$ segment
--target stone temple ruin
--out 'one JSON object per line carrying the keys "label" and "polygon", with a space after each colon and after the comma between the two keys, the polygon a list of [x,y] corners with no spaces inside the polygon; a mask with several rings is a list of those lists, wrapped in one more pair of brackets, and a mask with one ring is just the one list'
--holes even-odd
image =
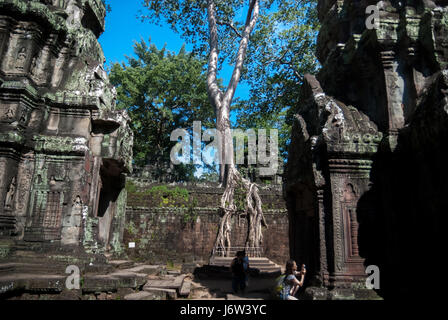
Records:
{"label": "stone temple ruin", "polygon": [[[318,39],[317,56],[323,67],[316,76],[306,74],[293,128],[288,162],[283,175],[283,191],[278,185],[265,188],[262,195],[270,228],[266,233],[265,254],[279,265],[289,257],[307,265],[306,289],[301,292],[304,299],[388,298],[413,296],[415,292],[429,292],[440,284],[434,278],[417,282],[402,279],[414,279],[416,270],[436,275],[444,273],[437,260],[443,249],[441,213],[448,212],[448,174],[446,142],[448,138],[448,2],[440,0],[378,1],[319,0],[317,9],[322,26]],[[97,39],[104,30],[105,5],[102,0],[0,0],[0,297],[51,294],[64,296],[67,265],[80,267],[83,277],[81,296],[107,300],[124,289],[125,299],[163,299],[189,296],[193,284],[177,271],[167,271],[165,267],[118,259],[183,259],[186,272],[193,272],[197,259],[206,261],[213,247],[217,221],[216,200],[222,192],[216,187],[188,186],[184,189],[143,183],[127,197],[128,189],[140,179],[125,179],[132,170],[132,133],[126,111],[115,110],[115,92],[103,68],[104,56]],[[366,267],[373,265],[380,269],[380,288],[374,291],[366,288]],[[366,27],[366,8],[376,4],[380,10],[379,25],[372,29]],[[233,221],[237,230],[231,243],[243,243],[244,218]],[[268,269],[280,269],[264,260],[258,262]],[[206,267],[210,270],[219,267],[219,261]]]}
{"label": "stone temple ruin", "polygon": [[[102,0],[56,0],[52,1],[0,0],[0,298],[39,299],[172,299],[190,294],[191,283],[175,271],[166,271],[166,259],[186,261],[194,268],[198,259],[205,261],[211,253],[219,217],[213,207],[221,191],[213,187],[202,189],[192,188],[189,199],[193,204],[179,202],[159,204],[153,201],[166,201],[164,193],[154,200],[146,194],[132,193],[128,201],[126,186],[126,175],[132,172],[132,133],[126,111],[115,109],[115,88],[111,86],[103,66],[105,58],[97,39],[104,30],[105,5]],[[268,216],[274,221],[272,230],[278,229],[282,238],[273,238],[267,249],[272,257],[283,261],[288,254],[287,226],[288,219],[281,192],[266,191]],[[77,270],[82,278],[82,287],[72,291],[66,288],[68,273]],[[264,269],[278,271],[278,266],[267,259],[260,261]],[[142,259],[153,262],[151,265],[133,263]],[[129,241],[136,244],[135,249],[128,247]],[[244,223],[238,220],[237,224],[244,230]]]}
{"label": "stone temple ruin", "polygon": [[[421,265],[427,272],[443,272],[434,260],[443,250],[442,245],[441,214],[447,212],[448,173],[446,163],[448,130],[448,37],[448,1],[349,1],[321,0],[317,6],[322,27],[318,38],[317,55],[323,67],[317,76],[307,75],[301,91],[302,103],[298,106],[289,155],[285,191],[290,217],[290,241],[292,257],[308,264],[311,278],[307,291],[315,298],[358,298],[369,296],[374,291],[363,290],[367,266],[374,265],[380,269],[380,289],[376,291],[384,297],[404,297],[412,295],[420,289],[427,292],[438,285],[431,280],[419,282],[402,280],[415,278],[415,272]],[[366,28],[366,6],[378,4],[380,12],[379,27],[371,29]]]}
{"label": "stone temple ruin", "polygon": [[109,84],[108,78],[103,66],[105,59],[97,39],[104,29],[105,8],[100,0],[79,1],[65,0],[42,1],[0,0],[0,238],[0,258],[15,260],[15,253],[26,249],[52,251],[95,253],[120,253],[126,205],[125,173],[132,171],[132,132],[128,125],[129,118],[126,111],[115,110],[115,88]]}

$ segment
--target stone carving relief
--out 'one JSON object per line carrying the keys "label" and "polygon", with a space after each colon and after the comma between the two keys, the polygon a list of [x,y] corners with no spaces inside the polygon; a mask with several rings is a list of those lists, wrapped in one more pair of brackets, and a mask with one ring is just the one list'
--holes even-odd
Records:
{"label": "stone carving relief", "polygon": [[350,257],[355,256],[359,256],[358,239],[358,224],[356,214],[356,210],[357,198],[355,190],[353,184],[349,183],[345,187],[343,195],[342,208],[346,224],[346,230],[347,234],[346,239]]}
{"label": "stone carving relief", "polygon": [[45,81],[47,73],[48,73],[47,62],[49,54],[49,50],[48,46],[45,46],[40,52],[34,56],[32,60],[30,69],[32,78],[38,83],[40,84]]}
{"label": "stone carving relief", "polygon": [[63,77],[64,72],[63,71],[63,67],[65,63],[66,59],[66,54],[61,52],[58,56],[54,64],[54,70],[51,82],[52,87],[56,87],[59,86]]}
{"label": "stone carving relief", "polygon": [[22,47],[18,52],[17,54],[15,66],[16,70],[21,71],[23,71],[26,63],[27,55],[27,51],[26,47]]}
{"label": "stone carving relief", "polygon": [[66,215],[62,224],[61,241],[65,244],[76,244],[79,239],[79,235],[82,221],[82,209],[83,209],[81,196],[77,195],[73,201],[72,206],[70,213]]}
{"label": "stone carving relief", "polygon": [[78,5],[76,0],[69,0],[66,10],[66,11],[68,15],[67,22],[67,26],[68,28],[77,29],[81,27],[81,22],[83,15],[83,13],[81,9]]}
{"label": "stone carving relief", "polygon": [[24,107],[21,111],[20,116],[20,123],[26,123],[26,122],[28,118],[27,110]]}
{"label": "stone carving relief", "polygon": [[8,109],[5,114],[5,119],[10,121],[14,119],[15,116],[14,111],[12,108],[8,108]]}
{"label": "stone carving relief", "polygon": [[24,162],[26,163],[19,168],[19,175],[18,191],[15,203],[16,203],[15,208],[17,212],[17,215],[25,215],[24,211],[28,202],[28,193],[31,185],[32,177],[32,170],[30,167],[30,163]]}
{"label": "stone carving relief", "polygon": [[13,203],[17,185],[16,184],[16,179],[17,178],[13,177],[11,182],[8,188],[5,200],[4,207],[6,209],[12,209],[12,205]]}
{"label": "stone carving relief", "polygon": [[[343,271],[343,264],[344,260],[343,253],[344,243],[343,234],[344,236],[343,229],[344,228],[343,221],[342,213],[336,206],[333,215],[333,229],[334,235],[335,259],[336,267],[338,271]],[[331,183],[333,192],[334,199],[341,199],[341,193],[343,189],[342,183],[344,176],[340,174],[333,174]]]}
{"label": "stone carving relief", "polygon": [[[0,33],[0,57],[1,71],[5,76],[1,88],[0,119],[3,124],[2,146],[4,151],[0,157],[2,178],[0,211],[10,211],[22,228],[21,237],[14,236],[16,240],[35,241],[61,240],[62,232],[65,243],[79,243],[83,213],[87,222],[90,208],[97,201],[95,192],[98,172],[83,164],[92,162],[90,127],[92,120],[116,122],[117,130],[121,126],[128,128],[114,131],[110,138],[111,144],[110,160],[120,165],[125,161],[131,165],[132,149],[132,133],[128,126],[129,118],[123,118],[122,112],[115,110],[116,93],[112,86],[104,69],[104,55],[97,38],[103,27],[103,15],[96,13],[104,11],[103,2],[95,0],[34,0],[36,1],[16,0],[12,1],[0,1],[0,24],[4,27]],[[84,18],[84,6],[92,8],[94,14]],[[57,125],[51,124],[53,114],[58,114]],[[132,165],[121,169],[117,174],[129,171]],[[116,205],[116,211],[122,214],[125,209]],[[83,23],[83,18],[96,20]],[[18,172],[13,179],[11,172]],[[99,161],[104,156],[98,153]],[[18,159],[14,163],[9,159]]]}
{"label": "stone carving relief", "polygon": [[30,68],[31,72],[31,74],[33,77],[37,77],[37,64],[38,56],[39,56],[37,53],[37,55],[33,57]]}
{"label": "stone carving relief", "polygon": [[47,201],[45,214],[42,226],[48,228],[57,228],[60,226],[62,209],[61,202],[61,192],[49,192],[47,197]]}

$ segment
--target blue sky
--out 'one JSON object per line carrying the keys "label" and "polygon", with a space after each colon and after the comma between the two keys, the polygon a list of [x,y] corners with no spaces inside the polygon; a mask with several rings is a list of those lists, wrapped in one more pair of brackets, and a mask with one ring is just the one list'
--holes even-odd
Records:
{"label": "blue sky", "polygon": [[[116,62],[126,62],[125,56],[133,56],[133,43],[143,38],[146,42],[150,37],[152,42],[160,49],[166,44],[167,49],[171,51],[178,52],[184,43],[180,36],[172,31],[168,26],[158,26],[146,21],[142,22],[139,18],[139,10],[146,10],[141,5],[141,0],[108,0],[107,2],[112,7],[112,11],[107,14],[105,31],[98,40],[103,48],[106,59],[106,67]],[[249,88],[244,83],[240,83],[234,97],[247,98],[249,93]],[[224,84],[227,84],[233,69],[231,66],[224,66],[223,71],[219,76],[224,79]],[[191,45],[186,45],[187,50],[191,50]]]}

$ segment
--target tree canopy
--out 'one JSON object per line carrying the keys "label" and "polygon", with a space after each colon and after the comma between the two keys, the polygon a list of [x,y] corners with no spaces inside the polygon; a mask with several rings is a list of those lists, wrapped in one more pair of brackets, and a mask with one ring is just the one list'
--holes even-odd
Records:
{"label": "tree canopy", "polygon": [[[319,66],[314,54],[317,34],[319,26],[316,7],[318,0],[259,0],[259,13],[256,25],[251,35],[240,80],[249,84],[250,90],[249,98],[245,100],[234,99],[231,112],[236,115],[236,126],[243,129],[252,128],[275,128],[279,130],[279,140],[280,154],[286,158],[293,111],[299,100],[299,88],[304,74],[316,71]],[[143,12],[142,19],[147,19],[151,22],[169,26],[194,47],[194,51],[204,56],[209,54],[209,35],[207,11],[207,0],[145,0],[144,5],[148,10]],[[230,1],[215,0],[217,32],[220,55],[218,69],[225,63],[235,63],[240,42],[243,33],[248,7],[246,3],[251,1],[234,0]]]}
{"label": "tree canopy", "polygon": [[131,120],[131,126],[134,133],[134,164],[141,167],[151,163],[153,173],[157,179],[165,178],[168,170],[172,179],[183,181],[193,179],[194,169],[193,165],[170,166],[170,150],[173,144],[170,140],[170,134],[174,129],[191,127],[194,120],[202,121],[205,126],[214,126],[214,115],[207,96],[206,69],[206,61],[186,51],[184,46],[177,54],[164,48],[159,49],[153,44],[142,41],[134,45],[135,58],[127,56],[127,63],[112,65],[110,72],[110,80],[117,90],[117,107],[128,110]]}
{"label": "tree canopy", "polygon": [[303,1],[291,0],[283,0],[276,3],[275,10],[272,10],[261,16],[250,42],[248,51],[246,72],[243,79],[250,85],[250,97],[246,100],[238,101],[234,106],[237,116],[237,126],[244,128],[275,128],[279,130],[279,141],[280,155],[286,160],[287,147],[290,136],[294,110],[300,99],[299,90],[303,77],[307,73],[315,73],[319,66],[318,62],[314,54],[315,50],[317,34],[319,26],[316,7],[318,1],[312,0]]}

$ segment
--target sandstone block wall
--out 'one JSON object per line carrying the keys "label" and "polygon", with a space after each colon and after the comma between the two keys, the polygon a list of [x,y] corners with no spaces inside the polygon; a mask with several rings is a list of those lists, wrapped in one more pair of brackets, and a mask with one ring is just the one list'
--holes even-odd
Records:
{"label": "sandstone block wall", "polygon": [[124,222],[126,195],[124,188],[125,173],[132,171],[132,133],[128,125],[129,118],[124,110],[115,110],[115,88],[110,84],[103,66],[105,58],[97,39],[104,29],[105,6],[101,0],[52,0],[48,1],[26,0],[0,0],[0,239],[38,243],[50,243],[84,248],[92,252],[101,252],[109,249],[119,252]]}
{"label": "sandstone block wall", "polygon": [[[201,261],[207,263],[212,252],[218,229],[220,217],[217,211],[217,206],[223,190],[212,186],[203,187],[191,186],[179,186],[188,191],[188,200],[184,201],[150,195],[129,193],[127,205],[124,243],[128,256],[138,259],[148,259],[161,262]],[[264,254],[272,260],[283,265],[289,257],[289,222],[281,191],[278,186],[269,190],[262,190],[262,197],[265,216],[269,227],[264,232]],[[232,246],[239,246],[244,247],[247,231],[247,220],[243,217],[233,217]],[[137,248],[128,248],[128,242],[135,242]],[[177,198],[182,198],[178,194]]]}

